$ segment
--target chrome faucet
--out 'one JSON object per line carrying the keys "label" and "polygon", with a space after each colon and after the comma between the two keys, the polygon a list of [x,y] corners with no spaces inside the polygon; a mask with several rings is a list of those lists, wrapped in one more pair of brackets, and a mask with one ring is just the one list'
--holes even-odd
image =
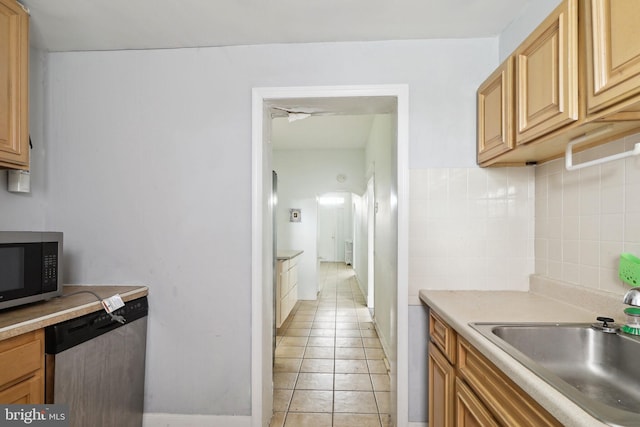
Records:
{"label": "chrome faucet", "polygon": [[640,287],[636,287],[632,288],[624,295],[623,302],[625,304],[633,306],[640,307]]}

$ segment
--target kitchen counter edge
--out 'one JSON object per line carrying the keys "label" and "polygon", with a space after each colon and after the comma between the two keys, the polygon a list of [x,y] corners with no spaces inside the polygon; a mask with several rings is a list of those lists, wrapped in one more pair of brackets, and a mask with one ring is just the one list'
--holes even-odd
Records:
{"label": "kitchen counter edge", "polygon": [[471,327],[469,323],[480,322],[592,322],[597,314],[529,292],[521,291],[435,291],[421,290],[419,294],[420,300],[436,312],[465,339],[484,355],[560,422],[566,427],[599,426],[607,425],[593,417],[572,401]]}
{"label": "kitchen counter edge", "polygon": [[305,251],[301,250],[278,250],[277,253],[277,260],[286,260],[294,258],[300,255]]}
{"label": "kitchen counter edge", "polygon": [[95,292],[103,299],[119,293],[124,302],[140,298],[148,295],[148,286],[138,285],[64,285],[63,290],[63,295],[70,295],[65,297],[57,297],[49,300],[8,309],[0,311],[0,340],[6,339],[39,329],[103,309],[101,303],[92,294],[83,292],[78,294],[74,294],[79,291],[88,291]]}

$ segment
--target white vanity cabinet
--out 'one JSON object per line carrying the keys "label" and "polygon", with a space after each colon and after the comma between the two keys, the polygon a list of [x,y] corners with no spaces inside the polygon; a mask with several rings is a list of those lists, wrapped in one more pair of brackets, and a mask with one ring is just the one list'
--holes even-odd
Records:
{"label": "white vanity cabinet", "polygon": [[302,251],[279,251],[278,255],[276,271],[277,281],[275,289],[276,298],[276,311],[275,315],[276,321],[276,327],[280,327],[290,314],[298,299],[298,262]]}

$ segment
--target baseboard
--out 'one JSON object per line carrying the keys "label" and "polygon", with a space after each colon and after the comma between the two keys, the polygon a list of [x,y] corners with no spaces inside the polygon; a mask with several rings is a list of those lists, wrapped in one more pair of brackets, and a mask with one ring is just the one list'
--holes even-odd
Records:
{"label": "baseboard", "polygon": [[186,414],[152,413],[143,413],[143,427],[251,427],[252,416],[226,416],[208,415]]}

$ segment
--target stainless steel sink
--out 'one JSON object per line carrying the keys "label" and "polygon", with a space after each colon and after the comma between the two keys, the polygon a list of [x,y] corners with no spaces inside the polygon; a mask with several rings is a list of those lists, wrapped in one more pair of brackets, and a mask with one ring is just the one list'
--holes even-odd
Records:
{"label": "stainless steel sink", "polygon": [[472,323],[471,326],[521,363],[595,417],[612,426],[640,426],[640,338],[624,334],[608,333],[591,328],[590,324],[555,324],[536,323],[532,324]]}

